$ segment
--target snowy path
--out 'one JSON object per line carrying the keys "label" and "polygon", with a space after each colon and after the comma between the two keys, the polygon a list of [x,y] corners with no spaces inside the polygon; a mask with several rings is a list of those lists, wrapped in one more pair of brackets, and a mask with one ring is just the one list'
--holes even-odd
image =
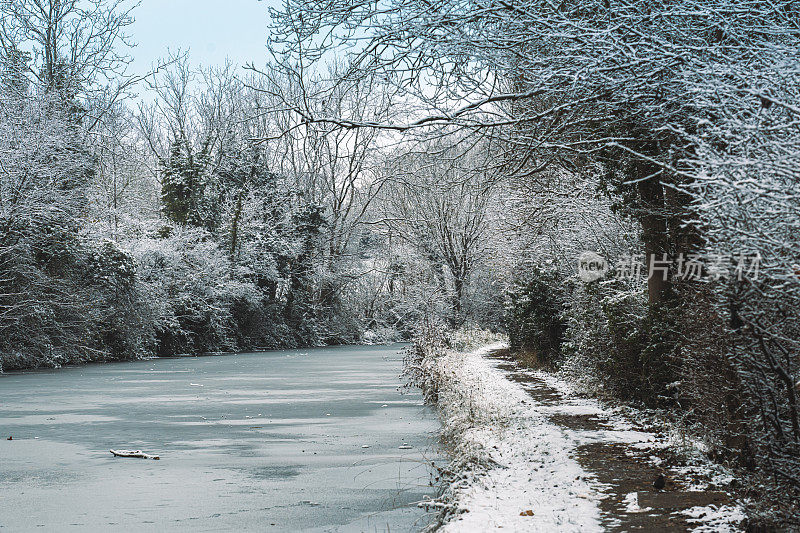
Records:
{"label": "snowy path", "polygon": [[546,373],[522,369],[499,355],[501,346],[495,344],[470,354],[449,353],[434,360],[439,385],[438,396],[447,436],[454,447],[455,469],[459,474],[445,495],[454,508],[442,530],[457,532],[502,528],[506,531],[628,531],[635,530],[684,531],[689,530],[736,531],[729,523],[743,518],[736,508],[727,505],[728,494],[699,485],[697,479],[708,467],[666,469],[667,487],[659,492],[651,484],[660,471],[658,453],[667,449],[657,434],[634,430],[632,424],[593,401],[571,397],[561,382]]}

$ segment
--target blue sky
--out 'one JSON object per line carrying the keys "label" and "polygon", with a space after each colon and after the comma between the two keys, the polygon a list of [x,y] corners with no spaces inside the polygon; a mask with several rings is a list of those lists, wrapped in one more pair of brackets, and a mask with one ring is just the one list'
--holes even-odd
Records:
{"label": "blue sky", "polygon": [[146,72],[159,58],[166,56],[168,50],[189,50],[192,64],[205,66],[222,64],[227,56],[238,66],[250,61],[263,64],[266,59],[265,44],[267,36],[268,6],[278,4],[278,0],[142,0],[141,5],[134,10],[135,23],[128,27],[128,33],[138,45],[128,52],[134,59],[129,72],[139,74]]}

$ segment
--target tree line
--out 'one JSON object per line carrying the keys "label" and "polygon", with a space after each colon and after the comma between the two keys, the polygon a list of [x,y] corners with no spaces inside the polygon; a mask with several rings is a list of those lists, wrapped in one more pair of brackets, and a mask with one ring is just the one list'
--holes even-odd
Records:
{"label": "tree line", "polygon": [[[482,221],[461,219],[461,201],[480,201],[469,186],[462,189],[410,187],[412,172],[434,183],[423,154],[403,153],[419,170],[399,172],[397,141],[376,130],[341,128],[305,120],[283,105],[285,97],[311,92],[327,95],[312,104],[333,114],[376,122],[392,116],[388,93],[377,92],[375,79],[343,86],[327,81],[345,76],[343,65],[333,61],[318,75],[297,78],[274,66],[241,68],[228,64],[207,68],[193,67],[186,53],[167,56],[147,74],[130,75],[126,31],[133,22],[132,6],[120,1],[25,0],[3,3],[0,30],[0,225],[0,370],[138,357],[359,342],[377,342],[409,338],[423,313],[422,298],[441,311],[444,298],[450,323],[465,321],[466,282]],[[440,226],[423,212],[437,202]],[[454,285],[457,299],[447,296]]]}

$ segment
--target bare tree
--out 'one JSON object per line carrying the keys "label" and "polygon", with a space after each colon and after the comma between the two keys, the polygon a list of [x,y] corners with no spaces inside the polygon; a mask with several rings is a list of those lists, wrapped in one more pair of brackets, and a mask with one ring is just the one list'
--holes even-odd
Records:
{"label": "bare tree", "polygon": [[491,166],[488,161],[491,157],[484,147],[474,148],[465,156],[457,146],[425,143],[421,152],[413,152],[401,155],[391,163],[385,171],[391,176],[391,184],[386,191],[385,211],[383,221],[398,238],[406,242],[429,263],[443,293],[449,294],[452,324],[459,325],[465,320],[463,313],[465,289],[478,262],[482,259],[487,247],[486,239],[488,227],[487,212],[492,196],[492,180],[486,176]]}
{"label": "bare tree", "polygon": [[6,57],[21,55],[26,60],[19,63],[20,72],[44,92],[58,94],[63,101],[72,103],[74,110],[90,129],[94,128],[114,103],[127,94],[128,90],[144,77],[127,74],[127,69],[130,59],[123,51],[132,44],[124,30],[133,22],[132,11],[138,4],[120,0],[14,0],[0,4],[0,45]]}

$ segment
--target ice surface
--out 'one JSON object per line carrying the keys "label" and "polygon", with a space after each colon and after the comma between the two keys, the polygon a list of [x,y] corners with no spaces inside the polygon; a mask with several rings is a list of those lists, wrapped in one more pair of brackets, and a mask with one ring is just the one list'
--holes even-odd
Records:
{"label": "ice surface", "polygon": [[[436,493],[430,482],[428,458],[446,463],[432,447],[440,425],[416,392],[401,394],[399,346],[331,348],[297,351],[139,361],[0,375],[0,435],[15,437],[0,444],[0,525],[10,530],[83,531],[132,530],[373,530],[409,531],[421,528],[432,516],[412,504]],[[109,448],[138,449],[161,457],[160,462],[112,457]],[[412,448],[397,450],[405,442]]]}

